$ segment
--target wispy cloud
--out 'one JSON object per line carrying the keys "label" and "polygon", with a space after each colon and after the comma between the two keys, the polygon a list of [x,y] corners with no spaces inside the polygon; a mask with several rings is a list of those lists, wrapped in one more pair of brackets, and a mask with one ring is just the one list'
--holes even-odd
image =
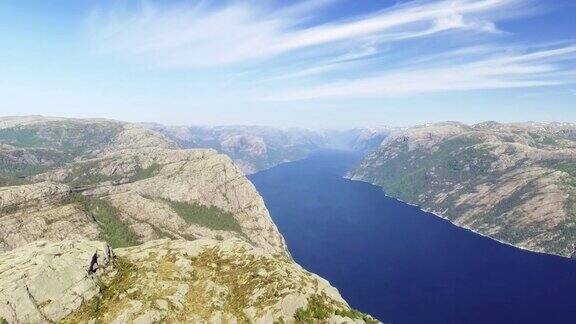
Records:
{"label": "wispy cloud", "polygon": [[[534,2],[527,0],[461,0],[415,1],[384,8],[379,11],[332,21],[314,18],[322,15],[322,8],[338,4],[336,0],[308,0],[286,7],[271,7],[258,2],[233,2],[217,5],[208,2],[171,6],[144,2],[135,10],[101,9],[92,15],[88,25],[89,40],[98,52],[115,55],[161,67],[189,70],[208,70],[241,76],[246,68],[259,71],[247,74],[258,88],[249,93],[264,100],[285,101],[410,95],[435,92],[538,87],[550,86],[574,82],[573,70],[563,71],[563,63],[576,59],[576,46],[564,45],[546,49],[508,45],[491,40],[508,34],[497,26],[499,21],[533,13]],[[380,56],[406,52],[402,44],[418,44],[423,38],[456,37],[465,40],[437,44],[427,52],[407,54],[407,58],[380,60]],[[483,34],[482,44],[471,46],[466,41]]]}
{"label": "wispy cloud", "polygon": [[99,11],[92,14],[89,30],[94,45],[101,51],[144,58],[163,66],[184,67],[201,67],[235,63],[256,59],[260,59],[317,46],[342,42],[354,42],[367,37],[382,41],[403,39],[430,35],[452,29],[474,30],[492,33],[497,30],[492,21],[487,20],[488,13],[519,6],[526,1],[516,0],[448,0],[432,2],[415,2],[393,7],[374,14],[351,18],[345,21],[324,23],[303,28],[297,27],[318,9],[331,1],[304,1],[292,7],[271,9],[257,6],[254,2],[232,3],[217,7],[194,5],[185,5],[174,7],[161,7],[145,2],[139,10],[121,11]]}
{"label": "wispy cloud", "polygon": [[429,68],[422,64],[413,67],[392,71],[383,72],[374,77],[366,78],[358,78],[353,80],[330,83],[310,88],[284,91],[280,94],[269,96],[265,99],[279,101],[330,98],[349,98],[408,95],[437,92],[475,90],[509,88],[524,88],[557,85],[576,81],[574,78],[559,78],[564,71],[554,63],[576,54],[576,47],[561,48],[524,54],[500,56],[493,57],[471,62],[452,64],[445,62],[436,67]]}

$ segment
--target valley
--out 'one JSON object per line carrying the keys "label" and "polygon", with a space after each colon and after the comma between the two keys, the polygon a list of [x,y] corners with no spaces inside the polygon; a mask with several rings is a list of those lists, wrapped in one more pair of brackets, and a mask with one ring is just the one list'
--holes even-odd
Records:
{"label": "valley", "polygon": [[[574,241],[572,163],[576,160],[573,124],[476,124],[443,123],[407,128],[354,129],[347,131],[308,131],[250,127],[183,128],[95,119],[72,119],[31,116],[0,118],[0,261],[0,305],[0,316],[10,322],[47,321],[79,322],[100,321],[246,321],[327,322],[352,321],[372,323],[379,319],[399,323],[487,322],[495,315],[478,310],[474,305],[502,309],[498,321],[534,322],[555,319],[559,322],[576,314],[565,306],[576,287],[575,263],[567,258],[572,255]],[[90,266],[91,249],[98,251],[98,270],[92,275],[81,270]],[[49,268],[49,276],[67,284],[58,286],[42,276]],[[201,292],[202,304],[190,299],[190,291]],[[53,302],[66,291],[76,291],[58,303]],[[10,283],[25,271],[26,277],[16,285]],[[144,293],[162,286],[158,294]],[[128,303],[115,304],[128,296]]]}
{"label": "valley", "polygon": [[271,322],[305,323],[310,321],[375,323],[375,319],[350,307],[327,281],[303,269],[293,261],[282,236],[273,222],[260,195],[230,158],[211,149],[182,149],[165,135],[135,124],[107,120],[48,118],[32,116],[0,119],[0,254],[0,321],[15,323],[83,322],[153,323],[163,321],[204,322]]}
{"label": "valley", "polygon": [[473,233],[434,215],[385,195],[381,188],[364,182],[348,180],[341,177],[362,158],[361,154],[339,151],[322,151],[304,160],[285,164],[250,176],[270,211],[273,219],[284,236],[294,259],[306,268],[326,278],[338,288],[343,296],[352,306],[374,315],[385,323],[540,323],[544,322],[570,323],[576,311],[571,305],[576,287],[576,262],[567,258],[522,250]]}

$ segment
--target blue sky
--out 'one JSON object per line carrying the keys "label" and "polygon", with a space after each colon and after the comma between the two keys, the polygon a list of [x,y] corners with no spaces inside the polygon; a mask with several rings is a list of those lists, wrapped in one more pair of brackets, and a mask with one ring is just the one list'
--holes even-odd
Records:
{"label": "blue sky", "polygon": [[104,117],[132,121],[154,121],[169,124],[242,124],[328,128],[389,125],[407,125],[446,120],[457,120],[469,123],[487,120],[508,121],[576,121],[576,1],[496,0],[375,1],[314,0],[292,1],[21,1],[3,0],[0,5],[0,115],[38,114],[77,117]]}

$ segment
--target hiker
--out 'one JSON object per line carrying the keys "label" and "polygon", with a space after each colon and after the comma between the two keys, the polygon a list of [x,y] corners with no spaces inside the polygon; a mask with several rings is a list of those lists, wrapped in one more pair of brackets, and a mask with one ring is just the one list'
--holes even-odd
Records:
{"label": "hiker", "polygon": [[97,250],[92,257],[92,258],[88,272],[89,274],[93,274],[97,271],[98,267],[98,255]]}

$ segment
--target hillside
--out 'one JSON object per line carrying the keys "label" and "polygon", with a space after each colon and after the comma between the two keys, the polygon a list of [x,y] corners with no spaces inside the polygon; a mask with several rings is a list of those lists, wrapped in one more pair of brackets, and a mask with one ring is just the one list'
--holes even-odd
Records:
{"label": "hillside", "polygon": [[[312,321],[331,322],[374,321],[369,317],[350,309],[335,289],[324,280],[303,270],[291,259],[283,238],[272,221],[260,195],[230,158],[210,149],[179,149],[178,144],[160,133],[138,125],[106,120],[84,120],[37,117],[0,118],[0,161],[1,165],[0,204],[0,321],[17,322],[126,322],[191,321],[270,322],[274,320],[301,323]],[[99,270],[90,272],[96,251]]]}
{"label": "hillside", "polygon": [[156,124],[147,124],[146,126],[164,134],[172,139],[184,148],[212,148],[223,154],[229,155],[246,174],[251,174],[277,165],[284,162],[294,161],[305,158],[308,154],[325,146],[326,138],[318,133],[303,129],[279,129],[267,127],[249,126],[219,126],[213,127],[191,126],[167,126]]}
{"label": "hillside", "polygon": [[286,253],[285,243],[272,221],[257,191],[230,159],[211,150],[180,150],[175,143],[160,134],[138,126],[109,121],[77,120],[25,120],[21,123],[10,124],[0,130],[0,137],[4,184],[9,186],[0,187],[0,206],[2,213],[0,220],[0,250],[8,250],[39,239],[105,239],[115,247],[128,246],[163,237],[180,239],[240,237],[271,252]]}
{"label": "hillside", "polygon": [[[235,239],[220,241],[202,239],[193,241],[156,240],[135,247],[112,250],[106,243],[89,241],[66,241],[55,243],[39,241],[0,255],[0,318],[11,323],[147,323],[170,322],[205,323],[237,322],[254,323],[308,323],[312,322],[347,323],[376,323],[371,317],[351,309],[334,288],[324,280],[302,269],[286,256],[273,256],[245,242]],[[97,271],[89,274],[94,254],[97,253]]]}
{"label": "hillside", "polygon": [[305,129],[291,128],[284,129],[279,128],[252,126],[217,126],[213,127],[191,126],[166,126],[158,124],[144,124],[144,126],[162,133],[173,140],[183,148],[212,148],[220,153],[230,156],[234,161],[247,174],[252,174],[286,162],[290,162],[306,158],[309,154],[322,149],[329,149],[350,150],[365,153],[370,152],[378,146],[391,130],[387,128],[358,128],[347,130],[337,130],[315,131]]}
{"label": "hillside", "polygon": [[383,187],[387,194],[426,209],[447,218],[457,225],[468,228],[501,241],[529,250],[554,254],[568,257],[573,254],[576,241],[576,126],[571,124],[524,123],[520,124],[502,124],[488,122],[470,126],[457,123],[442,123],[416,127],[394,134],[385,140],[377,150],[367,156],[357,168],[349,173],[349,178],[365,181]]}

